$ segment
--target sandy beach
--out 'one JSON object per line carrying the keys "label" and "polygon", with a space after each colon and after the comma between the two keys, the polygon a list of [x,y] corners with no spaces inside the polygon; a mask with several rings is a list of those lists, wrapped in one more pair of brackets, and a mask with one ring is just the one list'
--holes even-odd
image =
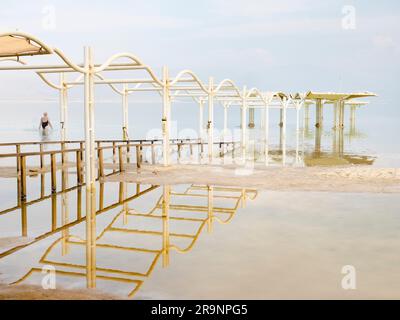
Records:
{"label": "sandy beach", "polygon": [[259,167],[251,168],[230,166],[190,165],[173,165],[168,167],[156,166],[145,166],[140,169],[128,171],[122,174],[118,174],[107,177],[103,181],[123,181],[157,185],[172,184],[186,184],[191,183],[230,186],[236,186],[256,188],[261,190],[284,191],[320,191],[351,192],[394,193],[400,192],[400,170],[396,168],[379,168],[363,166],[328,167]]}

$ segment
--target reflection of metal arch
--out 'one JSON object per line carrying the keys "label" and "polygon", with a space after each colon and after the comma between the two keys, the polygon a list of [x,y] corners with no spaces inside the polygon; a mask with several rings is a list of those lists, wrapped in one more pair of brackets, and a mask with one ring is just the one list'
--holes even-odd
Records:
{"label": "reflection of metal arch", "polygon": [[[172,192],[167,187],[167,192],[159,198],[155,206],[147,213],[139,213],[135,211],[124,212],[123,210],[117,214],[103,230],[96,239],[96,248],[103,248],[134,252],[138,252],[154,255],[149,264],[145,272],[129,271],[112,268],[95,266],[91,271],[96,273],[95,278],[111,281],[130,283],[136,286],[127,294],[130,297],[134,296],[144,282],[144,278],[148,278],[152,273],[160,257],[163,256],[163,266],[168,265],[169,257],[169,251],[174,250],[180,253],[187,253],[191,251],[198,239],[206,224],[210,225],[214,219],[223,225],[229,223],[234,216],[240,204],[244,205],[246,198],[253,200],[257,195],[257,191],[237,188],[200,186],[192,185],[182,193]],[[47,265],[53,265],[67,270],[58,270],[55,272],[68,276],[86,276],[87,273],[68,270],[69,269],[84,269],[88,267],[81,264],[57,261],[48,258],[50,254],[61,244],[68,246],[73,245],[83,246],[87,243],[83,238],[67,234],[66,238],[62,236],[51,244],[40,258],[39,263]],[[102,243],[100,242],[107,232],[143,233],[150,236],[160,236],[164,239],[161,249],[148,249],[141,247],[135,247],[110,243]],[[161,219],[163,222],[163,231],[161,232],[131,229],[127,228],[115,228],[114,224],[121,218],[125,219],[130,216],[133,217],[140,217],[150,219]],[[170,204],[169,199],[171,196],[176,197],[195,197],[208,198],[208,206],[182,206]],[[174,220],[192,222],[199,224],[196,231],[191,234],[170,232],[169,221]],[[171,216],[168,210],[189,211],[194,213],[199,212],[207,212],[208,214],[206,218]],[[214,207],[211,199],[210,203],[210,190],[212,199],[228,199],[234,202],[233,207]],[[180,237],[190,239],[190,243],[184,249],[170,242],[170,237]],[[22,277],[13,283],[16,284],[23,282],[33,274],[41,272],[42,268],[32,268]],[[228,218],[224,219],[215,216],[215,213],[221,213],[228,214]],[[161,209],[161,216],[156,213],[157,209]],[[213,192],[221,192],[224,194],[218,195]],[[207,191],[207,194],[203,194],[202,191]]]}

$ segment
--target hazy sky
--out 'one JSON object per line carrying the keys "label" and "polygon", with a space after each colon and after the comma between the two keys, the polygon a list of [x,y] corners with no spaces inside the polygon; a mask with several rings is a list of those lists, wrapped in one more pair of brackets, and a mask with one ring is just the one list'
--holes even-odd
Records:
{"label": "hazy sky", "polygon": [[[111,55],[118,52],[131,52],[139,57],[159,74],[163,65],[168,65],[173,75],[183,69],[193,69],[205,82],[209,76],[214,76],[217,82],[225,78],[231,78],[239,85],[255,86],[264,91],[282,90],[291,92],[312,90],[341,91],[373,91],[379,94],[380,107],[374,109],[371,113],[379,113],[384,106],[390,112],[399,113],[396,101],[400,80],[400,1],[280,0],[221,0],[195,1],[189,0],[131,1],[75,1],[26,1],[2,0],[2,8],[0,12],[0,29],[24,31],[36,35],[45,42],[61,49],[76,62],[82,62],[83,45],[93,45],[96,62],[102,62]],[[0,99],[57,97],[57,93],[45,86],[32,74],[20,75],[5,73],[0,76]],[[24,90],[19,91],[21,82]]]}
{"label": "hazy sky", "polygon": [[[157,70],[166,63],[172,71],[188,68],[193,69],[205,79],[211,74],[219,79],[227,77],[234,78],[240,85],[257,86],[265,90],[281,90],[299,91],[311,89],[318,90],[371,90],[390,93],[396,92],[399,72],[400,44],[400,5],[398,1],[338,1],[289,0],[271,1],[267,0],[159,1],[75,1],[15,1],[3,0],[0,15],[0,29],[5,30],[16,29],[37,35],[47,43],[58,47],[77,60],[81,60],[82,46],[88,44],[94,47],[97,61],[102,61],[111,54],[122,51],[131,51]],[[354,23],[349,23],[352,7],[354,8]]]}

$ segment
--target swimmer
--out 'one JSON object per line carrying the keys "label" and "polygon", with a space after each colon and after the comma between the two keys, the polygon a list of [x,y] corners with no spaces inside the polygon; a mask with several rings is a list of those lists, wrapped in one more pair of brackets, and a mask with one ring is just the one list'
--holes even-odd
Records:
{"label": "swimmer", "polygon": [[53,127],[48,116],[47,112],[44,112],[42,118],[41,116],[39,127],[39,131],[41,128],[44,134],[49,126],[52,130],[53,128]]}

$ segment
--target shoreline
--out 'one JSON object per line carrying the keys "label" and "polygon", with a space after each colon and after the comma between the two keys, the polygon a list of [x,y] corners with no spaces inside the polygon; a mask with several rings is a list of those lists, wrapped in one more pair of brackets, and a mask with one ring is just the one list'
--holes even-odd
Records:
{"label": "shoreline", "polygon": [[151,165],[153,166],[143,166],[139,169],[129,169],[125,172],[105,177],[102,182],[128,182],[157,185],[196,184],[204,184],[255,188],[259,190],[282,191],[315,191],[356,193],[360,192],[373,193],[400,193],[400,168],[378,168],[358,165],[335,167],[262,167],[258,166],[251,168],[230,165],[226,166],[200,165],[172,165],[167,167]]}

